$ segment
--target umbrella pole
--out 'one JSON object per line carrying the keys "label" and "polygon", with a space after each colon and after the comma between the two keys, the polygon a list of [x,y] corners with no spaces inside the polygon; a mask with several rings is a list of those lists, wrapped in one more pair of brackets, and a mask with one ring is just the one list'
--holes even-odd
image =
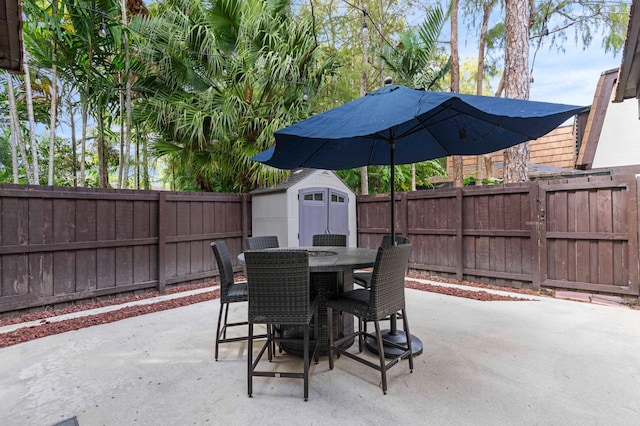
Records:
{"label": "umbrella pole", "polygon": [[395,231],[395,141],[392,140],[390,143],[390,193],[391,207],[390,211],[391,217],[391,239],[392,245],[396,246]]}
{"label": "umbrella pole", "polygon": [[[392,140],[390,143],[390,196],[391,206],[390,210],[391,218],[391,241],[393,246],[397,245],[395,235],[395,141]],[[389,334],[395,336],[397,333],[397,314],[392,314],[390,318],[390,327]]]}
{"label": "umbrella pole", "polygon": [[[389,345],[384,345],[384,340],[390,341],[400,345],[407,345],[407,336],[405,332],[397,330],[397,312],[389,316],[390,329],[381,331],[383,339],[384,353],[385,358],[396,358],[402,354],[402,350]],[[390,172],[391,220],[391,240],[393,245],[397,245],[395,237],[395,141],[390,141]],[[412,355],[420,355],[423,351],[423,346],[422,341],[413,335],[408,335],[412,342]],[[377,341],[371,337],[365,339],[365,346],[371,351],[377,354],[378,350]]]}

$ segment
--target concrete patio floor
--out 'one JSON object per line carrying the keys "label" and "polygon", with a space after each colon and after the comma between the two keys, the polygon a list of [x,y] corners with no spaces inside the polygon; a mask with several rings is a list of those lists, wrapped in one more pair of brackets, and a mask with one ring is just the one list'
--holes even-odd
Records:
{"label": "concrete patio floor", "polygon": [[[640,311],[543,297],[530,301],[501,301],[485,302],[407,289],[407,306],[412,332],[424,342],[424,353],[416,358],[414,372],[409,374],[407,361],[389,371],[389,393],[383,396],[378,372],[345,358],[338,359],[334,371],[329,370],[326,356],[311,371],[309,402],[302,401],[302,380],[255,378],[253,399],[246,396],[246,343],[222,344],[219,362],[213,360],[214,330],[220,301],[215,300],[52,336],[0,349],[0,425],[53,425],[75,416],[79,425],[322,425],[327,424],[374,425],[628,425],[640,422]],[[290,368],[299,361],[283,355],[272,366]],[[230,315],[241,316],[246,312],[241,304]]]}

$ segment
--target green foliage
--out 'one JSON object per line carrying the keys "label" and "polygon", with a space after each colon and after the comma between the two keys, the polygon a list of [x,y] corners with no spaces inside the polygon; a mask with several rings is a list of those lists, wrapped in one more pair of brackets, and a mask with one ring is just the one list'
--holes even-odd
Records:
{"label": "green foliage", "polygon": [[[460,93],[472,94],[476,94],[477,90],[477,75],[478,69],[476,61],[468,60],[462,64],[460,71]],[[493,96],[491,84],[492,78],[500,75],[500,71],[496,68],[495,63],[485,64],[483,76],[483,95],[488,96]]]}
{"label": "green foliage", "polygon": [[[482,184],[485,185],[495,185],[503,183],[503,179],[499,178],[491,177],[490,178],[486,178],[482,179]],[[475,185],[478,181],[477,176],[476,178],[475,174],[470,176],[465,176],[463,179],[463,184],[466,185]]]}
{"label": "green foliage", "polygon": [[[287,20],[289,10],[288,2],[224,0],[208,3],[198,0],[171,0],[164,2],[157,15],[132,22],[132,26],[141,35],[138,40],[141,57],[140,68],[142,72],[135,88],[146,96],[136,109],[136,117],[147,122],[161,136],[152,148],[157,157],[170,157],[174,175],[188,176],[200,190],[248,191],[259,185],[274,184],[287,173],[253,162],[250,158],[273,144],[273,132],[311,114],[311,104],[308,100],[323,87],[325,75],[332,71],[332,60],[321,56],[314,39],[310,19]],[[174,179],[179,186],[183,180]]]}
{"label": "green foliage", "polygon": [[394,46],[385,46],[380,56],[393,75],[394,82],[412,87],[423,87],[430,90],[444,90],[443,83],[450,70],[451,65],[450,61],[438,47],[438,40],[451,13],[451,5],[445,10],[439,5],[435,5],[427,10],[425,19],[416,30],[411,29],[400,34],[398,43]]}
{"label": "green foliage", "polygon": [[[150,17],[130,17],[131,25],[121,25],[119,0],[58,0],[51,2],[24,0],[24,42],[33,70],[31,76],[36,120],[44,130],[49,124],[52,65],[58,66],[59,105],[80,104],[105,130],[98,139],[104,143],[106,171],[114,171],[118,160],[114,147],[119,137],[110,133],[119,126],[119,95],[123,90],[124,34],[128,32],[135,75],[137,123],[154,136],[153,153],[172,169],[164,174],[175,188],[221,191],[247,191],[259,185],[271,185],[287,174],[250,161],[251,156],[272,145],[275,130],[358,97],[362,80],[367,92],[381,87],[383,78],[391,72],[396,83],[438,89],[447,85],[448,55],[440,43],[449,36],[443,31],[451,5],[426,7],[422,24],[408,30],[404,12],[420,3],[406,0],[344,2],[317,0],[302,3],[285,0],[167,0],[150,3]],[[598,36],[602,38],[604,52],[618,51],[624,43],[630,2],[558,0],[537,4],[530,32],[532,42],[562,50],[568,41],[587,46]],[[486,80],[499,72],[504,31],[502,0],[473,0],[462,3],[463,16],[476,28],[485,5],[492,2],[495,8],[487,38]],[[69,141],[56,141],[56,183],[69,183],[70,167]],[[388,185],[388,168],[370,168],[372,192],[380,192]],[[97,141],[86,155],[87,179],[97,185]],[[475,77],[474,64],[466,63],[462,71],[462,86],[470,86]],[[19,118],[26,122],[23,83],[16,85]],[[2,177],[11,172],[6,133],[3,137]],[[398,166],[397,185],[408,185],[406,166]],[[358,171],[344,172],[349,181],[360,182]],[[48,147],[42,146],[40,166],[47,165]],[[7,116],[6,100],[0,99],[0,118]],[[98,35],[104,17],[106,37]],[[367,23],[368,33],[363,32],[363,22]]]}
{"label": "green foliage", "polygon": [[578,0],[558,0],[553,2],[537,3],[537,8],[531,27],[530,33],[532,37],[547,37],[551,47],[562,49],[563,44],[571,39],[577,44],[588,47],[593,40],[595,35],[599,34],[603,36],[603,45],[605,52],[618,50],[623,46],[629,14],[629,4],[622,2],[611,2],[604,0],[597,0],[586,2]]}
{"label": "green foliage", "polygon": [[[74,186],[73,167],[73,153],[69,141],[59,137],[55,138],[54,174],[54,185],[59,186]],[[13,182],[12,160],[9,139],[9,129],[3,129],[0,132],[0,182]],[[46,136],[41,136],[38,140],[38,162],[40,169],[39,171],[40,175],[46,175],[48,166],[47,162],[49,149],[49,142]],[[20,184],[28,184],[26,173],[21,159],[19,157],[18,166],[18,179]],[[94,187],[98,187],[97,179],[94,183],[90,182],[85,186]],[[88,162],[86,166],[89,171],[95,166]],[[28,155],[32,152],[29,148]]]}
{"label": "green foliage", "polygon": [[[537,43],[544,42],[548,47],[563,51],[567,42],[572,42],[585,48],[590,46],[596,35],[600,35],[605,53],[618,51],[623,47],[627,28],[629,13],[629,2],[612,2],[605,0],[597,0],[585,2],[580,0],[555,0],[546,2],[535,2],[536,8],[531,20],[530,35],[532,42]],[[490,28],[487,34],[487,50],[492,51],[504,49],[504,41],[505,27],[503,19],[494,19],[495,24]],[[482,7],[487,0],[477,0],[465,3],[465,15],[472,25],[477,25],[477,16],[481,15]],[[488,0],[495,3],[496,15],[502,13],[503,2]]]}
{"label": "green foliage", "polygon": [[[443,160],[432,160],[419,163],[416,163],[416,187],[428,188],[433,186],[430,181],[433,176],[446,176],[446,159]],[[389,166],[368,166],[369,188],[370,194],[390,192],[391,172]],[[395,170],[395,185],[396,191],[411,191],[411,165],[406,164],[404,165],[396,165]],[[345,182],[350,187],[357,193],[359,193],[360,185],[360,170],[357,168],[354,169],[342,170],[335,171]]]}
{"label": "green foliage", "polygon": [[0,129],[0,182],[13,182],[12,157],[10,146],[10,140],[9,142],[10,132],[8,127]]}

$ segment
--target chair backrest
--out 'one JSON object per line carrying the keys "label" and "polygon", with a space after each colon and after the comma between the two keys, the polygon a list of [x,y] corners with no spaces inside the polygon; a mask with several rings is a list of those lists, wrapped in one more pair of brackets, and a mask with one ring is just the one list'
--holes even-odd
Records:
{"label": "chair backrest", "polygon": [[220,302],[225,304],[229,286],[234,283],[234,275],[232,262],[225,242],[221,240],[213,242],[210,244],[214,254],[217,264],[219,273],[220,285]]}
{"label": "chair backrest", "polygon": [[369,305],[371,310],[375,312],[378,318],[384,317],[405,308],[404,288],[405,274],[408,266],[408,262],[411,251],[411,245],[407,244],[397,245],[398,246],[382,247],[379,248],[374,266],[371,280]]}
{"label": "chair backrest", "polygon": [[309,320],[310,308],[310,282],[308,252],[301,250],[284,250],[256,251],[248,251],[244,253],[249,295],[248,322],[255,323],[307,324]]}
{"label": "chair backrest", "polygon": [[246,238],[246,244],[248,250],[257,250],[271,248],[278,248],[279,246],[278,237],[274,235],[272,236],[262,236],[250,237]]}
{"label": "chair backrest", "polygon": [[330,246],[347,247],[347,236],[344,234],[316,234],[312,236],[312,246]]}
{"label": "chair backrest", "polygon": [[[392,246],[392,242],[391,235],[384,235],[382,240],[381,247],[388,247]],[[395,235],[395,240],[397,245],[408,244],[409,244],[409,239],[406,237],[398,235]]]}

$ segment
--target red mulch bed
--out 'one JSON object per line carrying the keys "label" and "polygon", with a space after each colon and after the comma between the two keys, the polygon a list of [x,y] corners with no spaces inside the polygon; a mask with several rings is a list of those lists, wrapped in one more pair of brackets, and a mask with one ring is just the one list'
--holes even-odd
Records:
{"label": "red mulch bed", "polygon": [[[67,314],[131,302],[156,297],[162,295],[158,290],[149,290],[141,294],[138,294],[101,300],[97,302],[79,302],[64,308],[50,309],[46,307],[42,310],[23,314],[18,316],[5,318],[0,318],[0,327],[18,323],[34,321]],[[166,289],[165,294],[173,294],[218,285],[217,281],[212,281],[207,283],[179,286]]]}
{"label": "red mulch bed", "polygon": [[407,280],[404,287],[419,290],[426,291],[453,296],[467,298],[482,301],[531,301],[534,299],[529,299],[504,295],[500,295],[481,290],[473,291],[475,290],[468,290],[451,287],[447,287],[418,282],[417,281]]}
{"label": "red mulch bed", "polygon": [[[161,295],[156,291],[150,291],[141,295],[134,295],[91,303],[73,305],[62,309],[45,310],[38,312],[29,313],[13,318],[0,319],[0,326],[40,320],[39,325],[20,328],[14,331],[0,334],[0,348],[6,347],[39,338],[97,325],[118,321],[124,319],[146,314],[190,305],[218,298],[219,290],[178,298],[146,305],[124,307],[113,311],[55,322],[49,322],[46,318],[82,311],[155,297]],[[474,291],[422,283],[408,279],[404,285],[408,288],[483,301],[515,301],[532,300],[523,298],[493,294],[485,291]],[[168,289],[166,293],[176,293],[199,288],[209,287],[218,284],[213,282],[203,284],[184,286]],[[482,285],[476,283],[460,282],[438,278],[430,277],[428,279],[477,287],[505,290],[505,288]],[[510,291],[527,294],[535,294],[527,290],[508,289]]]}

